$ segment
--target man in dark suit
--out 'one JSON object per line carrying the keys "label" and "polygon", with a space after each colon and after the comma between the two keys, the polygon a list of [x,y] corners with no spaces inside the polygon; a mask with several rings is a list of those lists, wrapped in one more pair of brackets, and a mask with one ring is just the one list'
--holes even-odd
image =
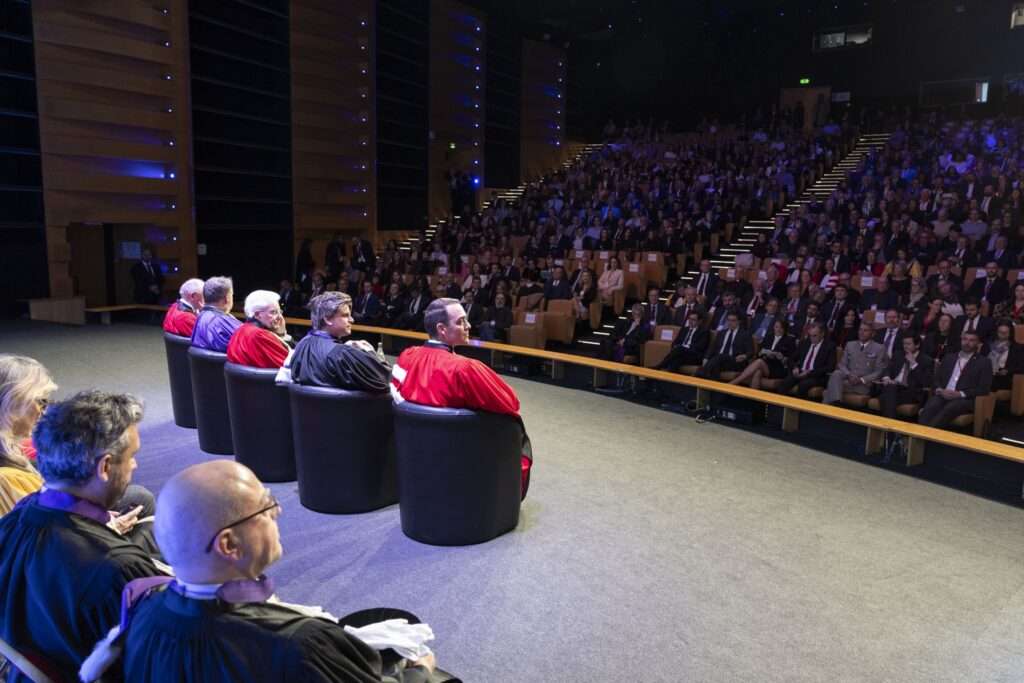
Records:
{"label": "man in dark suit", "polygon": [[[801,296],[801,290],[799,285],[795,284],[787,287],[787,295],[782,304],[782,313],[791,327],[799,323],[806,313],[807,300]],[[797,331],[794,336],[800,336]]]}
{"label": "man in dark suit", "polygon": [[651,287],[648,291],[647,301],[644,305],[644,319],[652,333],[656,326],[665,324],[670,320],[668,305],[660,300],[661,292],[659,288],[655,287]]}
{"label": "man in dark suit", "polygon": [[369,272],[373,270],[376,263],[376,259],[372,245],[368,240],[361,239],[357,236],[353,236],[352,241],[352,265],[356,268],[364,272]]}
{"label": "man in dark suit", "polygon": [[735,311],[729,311],[726,315],[726,327],[719,332],[714,343],[709,348],[704,364],[697,372],[698,376],[717,381],[722,371],[738,371],[743,369],[749,361],[753,352],[753,343],[749,331],[740,327],[740,315]]}
{"label": "man in dark suit", "polygon": [[553,275],[545,285],[544,292],[544,298],[548,301],[560,299],[572,299],[572,294],[569,283],[565,276],[564,268],[556,265]]}
{"label": "man in dark suit", "polygon": [[130,272],[134,286],[134,298],[136,303],[145,304],[155,304],[159,303],[164,277],[160,264],[153,259],[152,251],[148,248],[142,250],[141,260],[132,267]]}
{"label": "man in dark suit", "polygon": [[929,426],[943,428],[960,415],[973,412],[976,397],[990,394],[993,374],[991,360],[979,353],[981,346],[981,340],[977,332],[963,332],[960,351],[947,354],[942,360],[935,374],[935,390],[922,409],[919,416],[919,423]]}
{"label": "man in dark suit", "polygon": [[982,316],[980,312],[980,306],[978,300],[973,298],[969,298],[963,301],[964,316],[958,319],[956,330],[957,337],[962,336],[964,332],[976,332],[981,340],[982,345],[985,345],[991,337],[995,327],[992,318],[986,316]]}
{"label": "man in dark suit", "polygon": [[713,304],[710,312],[711,318],[709,322],[709,328],[713,331],[719,331],[724,329],[727,325],[727,317],[729,313],[737,313],[742,318],[738,303],[734,295],[730,291],[725,291],[721,295]]}
{"label": "man in dark suit", "polygon": [[405,329],[421,331],[423,328],[423,317],[425,309],[432,299],[430,293],[416,285],[410,292],[406,304],[406,310],[399,316],[398,323],[398,327]]}
{"label": "man in dark suit", "polygon": [[962,291],[963,287],[963,282],[961,278],[953,273],[950,261],[946,259],[941,259],[937,265],[938,271],[927,277],[928,292],[930,296],[934,296],[940,293],[940,285],[946,282],[950,283],[956,292]]}
{"label": "man in dark suit", "polygon": [[502,260],[501,276],[508,282],[518,282],[520,279],[520,271],[519,267],[515,265],[511,256],[505,256]]}
{"label": "man in dark suit", "polygon": [[824,326],[820,323],[812,323],[808,328],[806,337],[798,346],[791,361],[792,373],[782,381],[778,389],[779,393],[788,394],[795,388],[798,396],[806,397],[811,388],[825,386],[828,374],[834,366],[836,359],[835,345],[827,339]]}
{"label": "man in dark suit", "polygon": [[876,331],[874,340],[884,346],[886,350],[886,354],[890,359],[899,355],[899,350],[901,347],[901,340],[904,335],[900,312],[896,309],[890,309],[885,311],[884,327]]}
{"label": "man in dark suit", "polygon": [[303,314],[302,303],[302,294],[296,289],[291,281],[286,279],[281,281],[279,293],[281,309],[285,316],[295,316]]}
{"label": "man in dark suit", "polygon": [[992,311],[997,305],[1009,297],[1009,282],[1004,278],[1000,277],[1000,267],[998,263],[990,260],[986,265],[986,278],[976,278],[967,292],[971,297],[980,301],[987,300]]}
{"label": "man in dark suit", "polygon": [[843,284],[839,284],[834,288],[832,300],[826,303],[822,313],[822,317],[828,330],[831,331],[842,324],[845,316],[852,305],[847,299],[847,289]]}
{"label": "man in dark suit", "polygon": [[895,291],[891,289],[890,282],[886,276],[880,276],[874,279],[874,287],[865,291],[862,296],[859,307],[861,311],[871,310],[882,311],[898,308],[900,303],[900,297]]}
{"label": "man in dark suit", "polygon": [[779,301],[774,298],[768,298],[763,309],[750,319],[749,329],[754,339],[759,343],[772,331],[775,320],[781,317],[779,313]]}
{"label": "man in dark suit", "polygon": [[889,418],[897,418],[897,406],[908,404],[922,404],[925,396],[925,390],[931,387],[934,368],[934,359],[920,352],[920,339],[915,335],[906,335],[901,342],[901,352],[892,356],[885,373],[877,384],[882,415]]}
{"label": "man in dark suit", "polygon": [[782,301],[786,299],[787,289],[785,284],[778,276],[778,268],[773,264],[765,271],[766,275],[763,286],[763,290],[767,296],[776,298]]}
{"label": "man in dark suit", "polygon": [[705,313],[704,308],[698,300],[696,290],[691,284],[685,288],[682,300],[676,304],[675,309],[672,315],[672,323],[681,327],[686,325],[690,313],[697,312],[702,320]]}
{"label": "man in dark suit", "polygon": [[657,369],[675,372],[682,366],[691,365],[701,365],[707,350],[710,339],[710,333],[701,326],[702,314],[694,309],[687,317],[684,326],[674,340],[668,354],[657,367]]}
{"label": "man in dark suit", "polygon": [[985,257],[986,263],[990,262],[994,262],[997,266],[1005,271],[1015,267],[1017,259],[1017,253],[1009,248],[1009,239],[1004,235],[999,235],[995,239],[992,250],[986,252]]}
{"label": "man in dark suit", "polygon": [[362,282],[362,292],[355,302],[352,310],[353,318],[356,323],[365,324],[375,324],[379,319],[382,309],[381,303],[377,296],[373,293],[373,284],[369,281]]}
{"label": "man in dark suit", "polygon": [[719,285],[719,279],[717,274],[712,272],[710,260],[704,258],[699,265],[699,271],[693,283],[698,295],[702,300],[707,301],[713,300],[718,291]]}
{"label": "man in dark suit", "polygon": [[476,303],[476,298],[473,290],[467,290],[463,296],[463,305],[466,315],[467,322],[470,324],[471,330],[474,334],[479,334],[479,328],[484,320],[485,314],[485,308],[482,304]]}

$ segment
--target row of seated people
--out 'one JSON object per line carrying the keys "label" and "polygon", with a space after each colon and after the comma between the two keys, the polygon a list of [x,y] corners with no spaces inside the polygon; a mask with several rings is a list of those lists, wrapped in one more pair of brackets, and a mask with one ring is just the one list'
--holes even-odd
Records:
{"label": "row of seated people", "polygon": [[283,510],[273,495],[248,468],[229,460],[215,460],[185,468],[163,485],[158,498],[131,482],[141,447],[142,403],[132,395],[90,390],[47,404],[56,387],[43,365],[30,358],[0,354],[0,499],[5,505],[0,522],[0,595],[0,634],[8,660],[0,662],[5,681],[120,680],[146,682],[177,680],[230,681],[285,680],[331,682],[372,681],[420,683],[449,679],[426,644],[433,632],[408,612],[383,608],[366,610],[339,618],[320,608],[281,602],[266,572],[282,557],[277,520]]}
{"label": "row of seated people", "polygon": [[[390,393],[394,399],[439,406],[465,408],[509,415],[520,421],[519,402],[510,386],[482,362],[453,353],[455,348],[468,342],[471,316],[458,300],[441,297],[426,302],[420,322],[430,339],[424,346],[406,349],[393,367],[365,340],[352,340],[353,300],[342,292],[324,292],[310,301],[311,331],[295,344],[288,332],[277,292],[256,290],[247,296],[244,305],[245,322],[231,314],[234,299],[232,279],[218,276],[205,280],[191,279],[182,284],[179,300],[168,309],[163,325],[165,332],[190,337],[192,346],[226,354],[228,362],[249,367],[280,369],[278,381],[376,393]],[[532,448],[523,426],[522,489],[525,498],[533,459]],[[430,378],[435,369],[443,369],[445,374],[439,387]]]}

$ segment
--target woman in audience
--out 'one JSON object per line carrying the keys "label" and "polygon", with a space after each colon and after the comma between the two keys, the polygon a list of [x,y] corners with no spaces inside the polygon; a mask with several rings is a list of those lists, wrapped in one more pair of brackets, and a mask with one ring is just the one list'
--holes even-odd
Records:
{"label": "woman in audience", "polygon": [[590,304],[596,299],[596,290],[591,272],[587,269],[581,275],[573,291],[574,310],[578,321],[582,321],[589,320],[590,314],[589,310]]}
{"label": "woman in audience", "polygon": [[929,302],[928,306],[920,308],[913,318],[911,326],[917,335],[923,340],[930,334],[937,330],[939,320],[942,314],[942,309],[945,301],[940,297],[933,297]]}
{"label": "woman in audience", "polygon": [[[892,268],[889,272],[888,264],[886,269],[889,273],[889,279],[891,288],[900,298],[905,298],[909,295],[911,278],[907,276],[907,264],[902,261],[898,261],[891,264]],[[923,277],[923,273],[917,273],[911,277],[918,278]]]}
{"label": "woman in audience", "polygon": [[928,302],[927,295],[927,284],[923,278],[918,277],[911,280],[911,285],[909,293],[905,300],[904,309],[913,316],[920,310],[925,307]]}
{"label": "woman in audience", "polygon": [[1008,319],[1014,324],[1019,325],[1024,324],[1024,281],[1018,281],[1013,288],[1013,296],[996,306],[994,317]]}
{"label": "woman in audience", "polygon": [[616,327],[612,340],[611,359],[618,362],[626,362],[627,358],[637,359],[632,362],[638,362],[644,343],[650,339],[650,327],[644,322],[643,307],[638,303],[631,308],[630,317],[627,321],[621,321]]}
{"label": "woman in audience", "polygon": [[925,336],[922,346],[922,352],[935,360],[936,364],[940,363],[945,354],[958,349],[959,345],[953,329],[953,317],[945,313],[939,315],[937,324],[934,330]]}
{"label": "woman in audience", "polygon": [[814,276],[810,270],[802,270],[799,276],[799,282],[801,294],[802,297],[809,297],[811,293],[812,288],[817,286],[814,280]]}
{"label": "woman in audience", "polygon": [[462,283],[462,291],[465,292],[472,288],[473,280],[475,278],[480,278],[480,285],[486,287],[488,280],[488,275],[484,274],[480,262],[478,261],[473,263],[469,271],[469,273],[464,279]]}
{"label": "woman in audience", "polygon": [[767,334],[764,339],[756,359],[749,365],[734,379],[729,383],[738,385],[746,384],[755,389],[760,389],[762,379],[781,379],[787,376],[789,372],[789,359],[796,349],[796,339],[788,333],[789,327],[787,322],[784,318],[780,317],[774,321],[772,331]]}
{"label": "woman in audience", "polygon": [[599,234],[599,236],[594,249],[598,251],[605,251],[612,250],[615,246],[608,229],[602,229]]}
{"label": "woman in audience", "polygon": [[993,368],[993,374],[992,391],[1011,389],[1014,375],[1024,373],[1024,345],[1018,344],[1014,341],[1014,332],[1012,323],[1007,320],[1002,320],[997,324],[994,334],[994,339],[989,344],[989,355]]}
{"label": "woman in audience", "polygon": [[616,292],[623,289],[624,285],[623,280],[623,274],[619,260],[616,256],[612,256],[610,259],[606,268],[599,278],[598,285],[598,290],[603,304],[608,305],[613,305]]}
{"label": "woman in audience", "polygon": [[30,439],[32,429],[40,416],[49,398],[57,387],[43,366],[32,358],[0,354],[0,515],[6,514],[22,497],[42,488],[43,480],[32,464],[35,452]]}
{"label": "woman in audience", "polygon": [[832,337],[836,347],[840,349],[844,348],[846,343],[857,339],[860,322],[856,308],[851,307],[844,315],[841,323],[837,325],[833,331]]}

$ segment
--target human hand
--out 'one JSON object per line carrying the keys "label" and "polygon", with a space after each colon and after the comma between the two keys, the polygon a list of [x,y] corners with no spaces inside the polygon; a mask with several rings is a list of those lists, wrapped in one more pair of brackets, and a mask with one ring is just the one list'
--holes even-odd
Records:
{"label": "human hand", "polygon": [[123,514],[113,511],[110,512],[111,518],[107,525],[110,528],[122,535],[127,534],[138,522],[138,517],[144,507],[140,505]]}
{"label": "human hand", "polygon": [[748,359],[747,358],[746,354],[743,354],[736,356],[735,360],[740,363],[744,362]]}
{"label": "human hand", "polygon": [[423,666],[430,672],[434,671],[436,667],[436,657],[433,652],[421,658],[410,662],[414,666]]}
{"label": "human hand", "polygon": [[368,353],[375,353],[375,349],[370,343],[365,340],[348,340],[345,344],[359,349]]}

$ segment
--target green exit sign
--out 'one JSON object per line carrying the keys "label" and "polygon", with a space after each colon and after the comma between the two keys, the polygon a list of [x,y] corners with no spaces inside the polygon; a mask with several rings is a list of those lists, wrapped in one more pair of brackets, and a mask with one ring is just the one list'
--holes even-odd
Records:
{"label": "green exit sign", "polygon": [[809,85],[811,81],[810,78],[802,78],[800,79],[799,80],[799,84],[802,85]]}

